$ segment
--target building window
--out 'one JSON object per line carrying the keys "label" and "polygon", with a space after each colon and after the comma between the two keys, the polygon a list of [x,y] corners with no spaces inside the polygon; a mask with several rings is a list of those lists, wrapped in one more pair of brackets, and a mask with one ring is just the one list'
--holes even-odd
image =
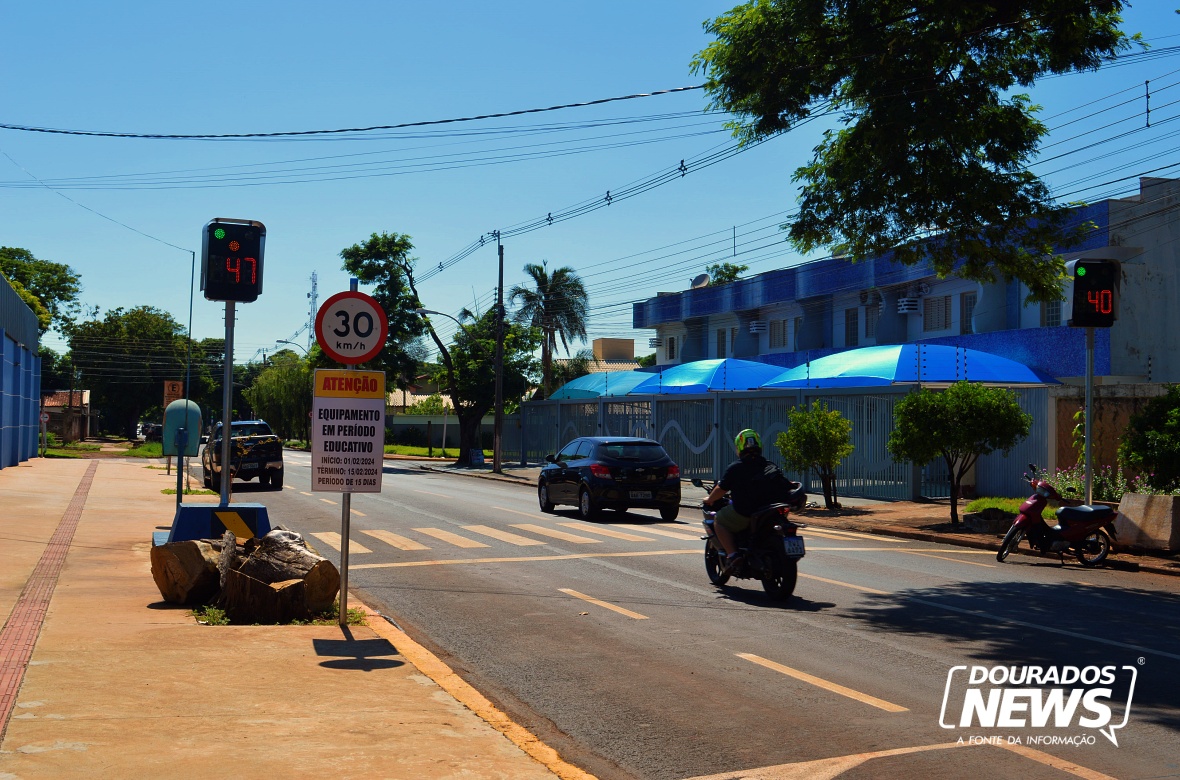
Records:
{"label": "building window", "polygon": [[876,339],[877,324],[880,314],[880,305],[870,305],[865,308],[865,335],[866,339]]}
{"label": "building window", "polygon": [[787,346],[787,320],[771,320],[769,324],[769,349],[779,349]]}
{"label": "building window", "polygon": [[797,351],[800,349],[800,333],[802,329],[803,321],[803,317],[795,317],[793,325],[793,349]]}
{"label": "building window", "polygon": [[859,345],[859,307],[853,307],[845,310],[845,324],[844,345],[847,347],[854,347]]}
{"label": "building window", "polygon": [[676,341],[675,337],[667,337],[666,358],[670,361],[676,359]]}
{"label": "building window", "polygon": [[1062,325],[1062,302],[1058,300],[1048,302],[1044,302],[1041,306],[1041,325],[1044,327],[1056,327]]}
{"label": "building window", "polygon": [[924,298],[923,332],[935,332],[949,329],[951,325],[951,296],[928,296]]}
{"label": "building window", "polygon": [[736,355],[737,340],[738,334],[738,328],[733,326],[730,330],[730,353]]}
{"label": "building window", "polygon": [[726,356],[726,341],[727,333],[726,329],[718,329],[716,333],[716,357],[723,360]]}
{"label": "building window", "polygon": [[960,334],[969,334],[973,333],[973,313],[977,298],[977,294],[974,292],[961,293],[960,308]]}

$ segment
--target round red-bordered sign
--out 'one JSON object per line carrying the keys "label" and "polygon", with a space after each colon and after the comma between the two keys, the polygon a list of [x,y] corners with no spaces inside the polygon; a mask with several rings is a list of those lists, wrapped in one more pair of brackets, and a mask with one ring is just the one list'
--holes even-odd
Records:
{"label": "round red-bordered sign", "polygon": [[315,333],[317,341],[326,355],[340,363],[357,364],[370,360],[378,354],[384,346],[388,335],[388,321],[385,313],[379,304],[369,295],[356,291],[344,291],[333,295],[318,309],[315,322]]}

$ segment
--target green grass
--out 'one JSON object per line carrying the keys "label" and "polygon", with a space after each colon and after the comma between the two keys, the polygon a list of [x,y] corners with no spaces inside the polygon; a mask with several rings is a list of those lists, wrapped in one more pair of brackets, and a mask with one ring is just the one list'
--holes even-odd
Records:
{"label": "green grass", "polygon": [[123,454],[128,457],[154,458],[163,457],[163,452],[162,443],[158,442],[146,442],[138,446],[126,450]]}
{"label": "green grass", "polygon": [[[184,490],[184,495],[219,495],[217,492],[203,488],[193,488]],[[167,495],[175,495],[177,491],[175,488],[167,488],[161,490],[161,493]]]}
{"label": "green grass", "polygon": [[[386,454],[394,454],[417,457],[428,457],[429,448],[425,447],[404,445],[387,445],[383,448]],[[439,447],[433,447],[433,457],[447,457],[454,458],[458,457],[459,451],[458,447],[450,447],[445,450]],[[485,458],[491,458],[493,455],[493,450],[484,450]]]}
{"label": "green grass", "polygon": [[193,616],[198,622],[210,625],[229,625],[229,621],[228,617],[224,611],[218,608],[210,606],[203,606],[197,608],[192,611]]}
{"label": "green grass", "polygon": [[[200,623],[208,625],[229,626],[231,622],[224,610],[210,606],[203,606],[192,610],[193,617]],[[289,625],[337,625],[339,616],[339,602],[335,602],[330,610],[315,616],[309,620],[294,620]],[[367,625],[365,614],[361,609],[349,608],[348,613],[348,625],[361,626]]]}
{"label": "green grass", "polygon": [[50,447],[45,450],[45,458],[53,458],[76,459],[82,457],[75,451],[71,452],[71,451],[59,448]]}
{"label": "green grass", "polygon": [[[969,502],[964,509],[964,513],[974,513],[983,511],[987,509],[997,509],[1014,515],[1019,513],[1019,508],[1025,499],[1014,498],[982,497]],[[1056,509],[1048,506],[1043,513],[1045,519],[1056,517]]]}
{"label": "green grass", "polygon": [[72,442],[60,446],[59,449],[80,452],[96,452],[101,449],[100,445],[96,444],[80,442]]}

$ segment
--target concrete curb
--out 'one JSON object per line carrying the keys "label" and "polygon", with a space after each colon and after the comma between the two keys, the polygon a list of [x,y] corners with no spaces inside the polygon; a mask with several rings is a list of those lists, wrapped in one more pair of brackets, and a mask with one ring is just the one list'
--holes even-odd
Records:
{"label": "concrete curb", "polygon": [[[894,526],[873,526],[856,530],[859,532],[976,549],[999,551],[1000,543],[965,538],[911,530]],[[529,487],[533,487],[533,481],[525,478],[474,470],[464,470],[453,468],[442,468],[423,464],[418,467],[426,471],[454,474],[498,481]],[[1107,567],[1127,571],[1151,573],[1180,577],[1180,566],[1172,568],[1154,563],[1143,563],[1138,560],[1108,559]],[[833,530],[849,530],[833,526],[826,526],[809,520],[804,521],[819,528],[829,528]],[[1019,549],[1016,553],[1033,557],[1041,557],[1039,553]],[[681,508],[699,509],[700,503],[689,503],[682,501]]]}

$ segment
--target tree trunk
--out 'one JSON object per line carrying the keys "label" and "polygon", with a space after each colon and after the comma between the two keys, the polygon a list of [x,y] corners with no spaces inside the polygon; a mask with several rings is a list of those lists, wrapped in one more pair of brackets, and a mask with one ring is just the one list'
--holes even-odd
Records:
{"label": "tree trunk", "polygon": [[959,475],[952,471],[951,478],[950,498],[951,512],[951,524],[953,528],[959,526],[958,505],[960,490],[960,479]]}
{"label": "tree trunk", "polygon": [[257,547],[236,569],[240,572],[268,584],[274,584],[298,578],[304,583],[307,609],[313,614],[329,610],[334,602],[340,586],[340,573],[331,562],[315,553],[302,544],[280,536],[269,534],[261,539]]}
{"label": "tree trunk", "polygon": [[835,498],[835,489],[833,475],[827,472],[821,471],[820,475],[825,499],[825,505],[828,510],[833,510],[839,508]]}
{"label": "tree trunk", "polygon": [[268,624],[285,623],[297,619],[306,619],[310,617],[305,598],[305,585],[301,579],[293,579],[275,583],[267,583],[238,571],[230,571],[218,602],[219,606],[223,608],[232,622],[248,624]]}
{"label": "tree trunk", "polygon": [[220,579],[218,568],[219,552],[210,542],[202,540],[169,543],[152,547],[150,553],[152,576],[165,601],[178,604],[204,604],[218,592]]}
{"label": "tree trunk", "polygon": [[476,410],[467,410],[463,412],[456,412],[459,430],[459,452],[455,465],[468,466],[473,465],[471,461],[471,452],[476,449],[482,450],[482,414],[475,414]]}

